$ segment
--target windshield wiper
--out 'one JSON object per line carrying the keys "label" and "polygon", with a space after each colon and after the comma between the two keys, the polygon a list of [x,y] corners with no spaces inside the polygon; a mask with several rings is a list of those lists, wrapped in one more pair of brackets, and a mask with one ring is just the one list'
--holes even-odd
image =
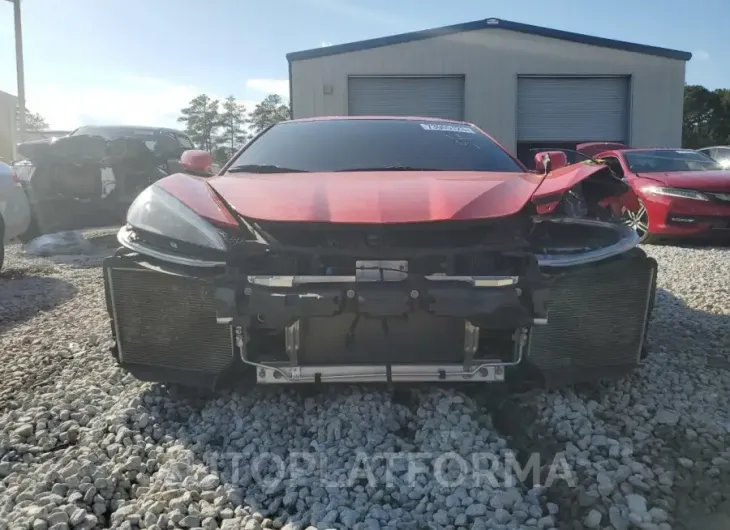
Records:
{"label": "windshield wiper", "polygon": [[296,173],[309,172],[309,171],[300,169],[283,167],[271,164],[242,164],[244,165],[233,166],[226,171],[229,173],[261,173],[259,174],[268,173]]}
{"label": "windshield wiper", "polygon": [[407,166],[397,165],[391,166],[383,166],[365,167],[361,167],[337,170],[337,172],[356,172],[385,171],[446,171],[441,168],[428,168]]}

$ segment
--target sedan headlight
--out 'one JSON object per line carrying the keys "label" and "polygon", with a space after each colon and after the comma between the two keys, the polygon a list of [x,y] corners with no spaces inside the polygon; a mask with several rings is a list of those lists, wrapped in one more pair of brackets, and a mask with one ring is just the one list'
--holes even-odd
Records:
{"label": "sedan headlight", "polygon": [[187,243],[222,251],[227,249],[226,243],[220,232],[178,199],[159,186],[153,184],[144,190],[133,202],[129,208],[127,215],[127,223],[134,228],[150,233]]}
{"label": "sedan headlight", "polygon": [[700,192],[693,190],[654,186],[643,188],[644,192],[649,195],[660,195],[681,198],[691,199],[705,201],[710,201],[707,196]]}

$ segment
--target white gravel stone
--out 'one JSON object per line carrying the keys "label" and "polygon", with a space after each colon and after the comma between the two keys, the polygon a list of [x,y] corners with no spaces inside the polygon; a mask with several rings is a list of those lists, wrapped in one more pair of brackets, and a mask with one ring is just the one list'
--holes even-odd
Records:
{"label": "white gravel stone", "polygon": [[[110,342],[99,256],[31,258],[12,245],[7,248],[7,271],[0,275],[0,442],[0,519],[15,527],[59,530],[74,527],[248,529],[400,528],[413,530],[433,524],[467,528],[561,528],[564,522],[581,521],[587,529],[609,524],[614,528],[681,528],[678,522],[696,514],[720,513],[730,497],[728,434],[730,402],[730,249],[647,247],[660,264],[658,300],[650,333],[651,355],[636,373],[614,383],[544,392],[535,399],[536,421],[546,444],[561,450],[578,483],[573,487],[550,486],[546,489],[465,483],[456,488],[439,485],[431,469],[415,474],[415,485],[407,483],[408,462],[365,460],[377,484],[369,486],[367,472],[354,487],[324,487],[315,475],[288,476],[272,490],[264,483],[277,477],[276,455],[286,462],[290,454],[303,453],[322,457],[325,477],[342,485],[360,455],[422,453],[458,455],[468,461],[471,454],[482,453],[502,458],[516,447],[493,426],[491,417],[473,397],[456,390],[431,387],[415,390],[405,405],[377,387],[339,386],[308,396],[288,389],[235,392],[197,403],[173,399],[160,387],[138,381],[116,368],[107,351]],[[458,462],[444,462],[443,478],[458,477]],[[264,453],[271,458],[254,473],[250,464]],[[227,453],[240,454],[237,470]],[[392,485],[385,485],[386,471],[392,472]]]}
{"label": "white gravel stone", "polygon": [[601,523],[602,515],[598,510],[592,509],[586,516],[583,522],[586,527],[591,529],[595,528],[599,528]]}

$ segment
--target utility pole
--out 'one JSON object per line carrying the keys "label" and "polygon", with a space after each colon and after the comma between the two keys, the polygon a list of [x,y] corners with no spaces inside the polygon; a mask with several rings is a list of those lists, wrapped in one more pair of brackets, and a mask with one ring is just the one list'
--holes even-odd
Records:
{"label": "utility pole", "polygon": [[26,124],[26,105],[25,94],[24,71],[22,39],[22,34],[21,11],[20,0],[6,0],[14,4],[14,22],[16,57],[16,69],[18,98],[19,112],[18,117],[20,121],[19,125],[20,137],[19,139],[21,143],[25,140]]}

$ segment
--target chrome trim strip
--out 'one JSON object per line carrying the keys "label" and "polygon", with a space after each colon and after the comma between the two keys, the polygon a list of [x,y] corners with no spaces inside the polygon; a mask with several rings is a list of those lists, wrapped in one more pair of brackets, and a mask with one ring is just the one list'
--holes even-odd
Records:
{"label": "chrome trim strip", "polygon": [[635,231],[624,225],[589,219],[561,218],[535,218],[535,222],[548,222],[562,224],[573,224],[610,229],[617,233],[620,238],[618,242],[603,248],[572,255],[565,255],[535,254],[540,267],[568,267],[598,262],[627,252],[639,244],[639,236]]}
{"label": "chrome trim strip", "polygon": [[455,281],[469,283],[475,287],[501,287],[515,285],[519,282],[519,276],[459,276],[437,275],[430,275],[425,278],[430,281]]}
{"label": "chrome trim strip", "polygon": [[[281,369],[273,366],[261,367],[257,369],[257,382],[261,384],[314,383],[318,373],[320,382],[388,382],[388,368],[384,365],[329,365],[327,366],[313,366],[286,368]],[[474,371],[464,371],[463,366],[454,364],[442,365],[390,365],[390,381],[397,382],[462,381],[467,382],[474,381],[495,382],[504,380],[504,370],[495,366],[481,365]]]}
{"label": "chrome trim strip", "polygon": [[[324,276],[318,275],[286,276],[275,276],[253,275],[248,277],[248,281],[253,284],[269,287],[291,288],[296,285],[324,283],[363,283],[358,281],[355,275],[340,275]],[[520,278],[516,276],[459,276],[437,275],[429,275],[424,278],[429,281],[437,282],[439,281],[467,283],[477,288],[484,287],[503,287],[517,284]],[[405,280],[387,280],[383,283],[397,283]],[[369,280],[364,283],[374,283]]]}
{"label": "chrome trim strip", "polygon": [[[250,361],[246,355],[246,330],[238,326],[235,330],[236,345],[239,349],[241,361],[257,369],[257,381],[261,383],[282,383],[315,382],[315,374],[320,373],[320,381],[347,381],[351,382],[388,381],[388,367],[384,365],[302,366],[293,367],[286,363],[273,363],[267,364]],[[500,381],[504,380],[505,368],[519,365],[522,361],[528,340],[529,329],[516,330],[516,360],[505,362],[480,361],[473,369],[465,369],[464,365],[454,364],[432,365],[410,365],[398,364],[390,365],[391,381],[436,381],[471,380]],[[481,370],[486,370],[486,375],[482,375]],[[269,371],[279,375],[269,375]],[[445,379],[440,376],[443,371]]]}
{"label": "chrome trim strip", "polygon": [[132,241],[128,238],[132,231],[124,225],[119,231],[117,235],[117,240],[122,246],[139,253],[159,260],[180,265],[192,267],[201,267],[208,268],[223,267],[227,264],[223,261],[211,261],[172,255]]}

